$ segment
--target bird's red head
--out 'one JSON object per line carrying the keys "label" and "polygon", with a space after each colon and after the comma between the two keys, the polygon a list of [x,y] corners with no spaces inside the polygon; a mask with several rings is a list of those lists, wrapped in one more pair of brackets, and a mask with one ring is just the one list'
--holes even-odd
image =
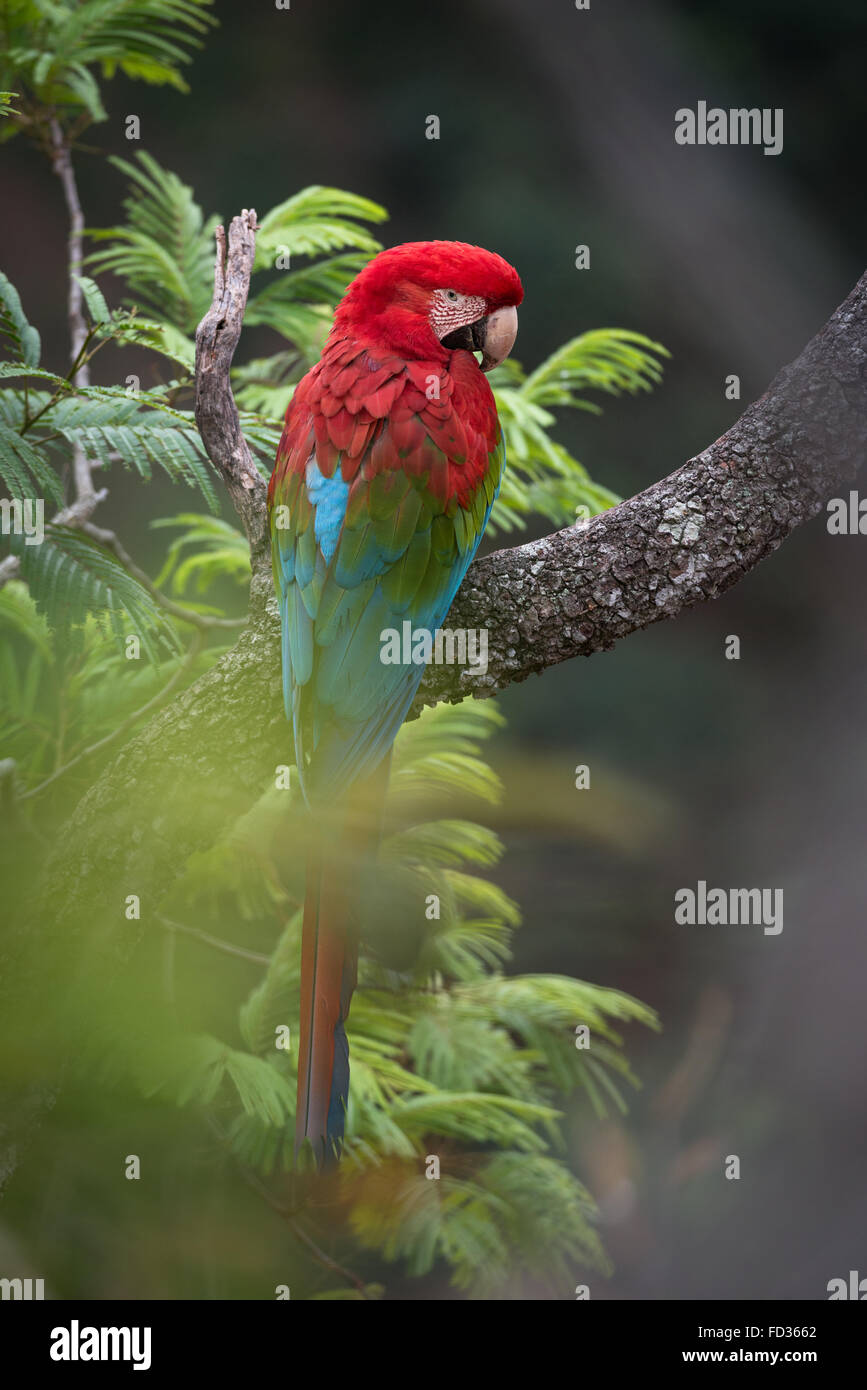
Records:
{"label": "bird's red head", "polygon": [[523,289],[517,271],[499,255],[461,242],[433,241],[405,244],[381,251],[356,277],[336,310],[333,333],[336,338],[352,337],[377,354],[397,353],[416,359],[443,361],[456,348],[482,352],[482,366],[486,371],[507,357],[517,335],[517,307],[523,299]]}

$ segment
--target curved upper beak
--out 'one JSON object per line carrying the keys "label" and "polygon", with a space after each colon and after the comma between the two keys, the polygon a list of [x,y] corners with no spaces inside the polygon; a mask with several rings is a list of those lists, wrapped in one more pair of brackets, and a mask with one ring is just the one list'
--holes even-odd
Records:
{"label": "curved upper beak", "polygon": [[482,352],[481,369],[487,373],[507,358],[515,342],[518,322],[516,306],[506,306],[495,311],[472,326],[472,332],[475,347]]}

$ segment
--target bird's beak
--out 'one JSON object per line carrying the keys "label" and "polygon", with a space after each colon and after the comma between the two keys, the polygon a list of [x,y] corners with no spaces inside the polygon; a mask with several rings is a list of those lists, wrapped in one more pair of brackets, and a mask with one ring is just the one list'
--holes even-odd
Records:
{"label": "bird's beak", "polygon": [[481,369],[487,372],[501,363],[509,356],[517,335],[517,309],[513,306],[506,306],[495,311],[472,325],[473,346],[482,353]]}

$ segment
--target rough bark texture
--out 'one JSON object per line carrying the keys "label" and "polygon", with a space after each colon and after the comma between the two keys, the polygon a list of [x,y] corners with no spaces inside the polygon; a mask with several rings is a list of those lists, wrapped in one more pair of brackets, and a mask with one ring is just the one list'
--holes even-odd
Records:
{"label": "rough bark texture", "polygon": [[607,650],[620,638],[723,592],[774,550],[793,529],[821,511],[828,499],[853,479],[867,451],[867,273],[795,362],[782,370],[765,393],[715,443],[666,478],[593,520],[512,550],[500,551],[473,564],[449,616],[449,626],[489,628],[488,670],[484,677],[442,666],[429,669],[418,700],[428,704],[464,693],[487,694],[572,657]]}
{"label": "rough bark texture", "polygon": [[220,473],[249,540],[255,573],[266,556],[267,542],[265,507],[266,489],[241,430],[237,408],[229,384],[229,372],[241,331],[255,252],[256,210],[245,210],[231,222],[228,246],[224,229],[218,226],[214,293],[211,307],[196,329],[196,422],[210,458]]}

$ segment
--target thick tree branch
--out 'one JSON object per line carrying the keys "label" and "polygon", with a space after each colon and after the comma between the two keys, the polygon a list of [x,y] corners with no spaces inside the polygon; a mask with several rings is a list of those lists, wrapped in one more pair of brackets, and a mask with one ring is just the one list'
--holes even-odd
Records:
{"label": "thick tree branch", "polygon": [[[448,627],[488,630],[488,669],[483,675],[471,667],[430,666],[414,706],[486,695],[569,658],[609,649],[619,638],[723,592],[773,551],[791,530],[819,512],[828,498],[853,478],[867,445],[867,274],[816,337],[721,438],[669,476],[598,518],[474,562],[449,615]],[[267,594],[264,489],[243,439],[229,383],[229,370],[240,332],[254,254],[255,214],[245,212],[231,223],[228,248],[219,230],[214,303],[197,333],[197,419],[211,459],[222,474],[251,541],[256,589]],[[269,660],[276,658],[274,631],[259,613],[258,622]]]}
{"label": "thick tree branch", "polygon": [[610,649],[618,639],[722,593],[773,551],[794,528],[821,512],[827,500],[853,479],[867,450],[867,273],[795,362],[781,371],[764,394],[717,441],[666,478],[595,519],[511,550],[501,551],[474,563],[449,615],[450,627],[486,626],[489,631],[489,667],[482,678],[446,667],[430,667],[419,699],[426,704],[465,693],[487,694],[572,657]]}

